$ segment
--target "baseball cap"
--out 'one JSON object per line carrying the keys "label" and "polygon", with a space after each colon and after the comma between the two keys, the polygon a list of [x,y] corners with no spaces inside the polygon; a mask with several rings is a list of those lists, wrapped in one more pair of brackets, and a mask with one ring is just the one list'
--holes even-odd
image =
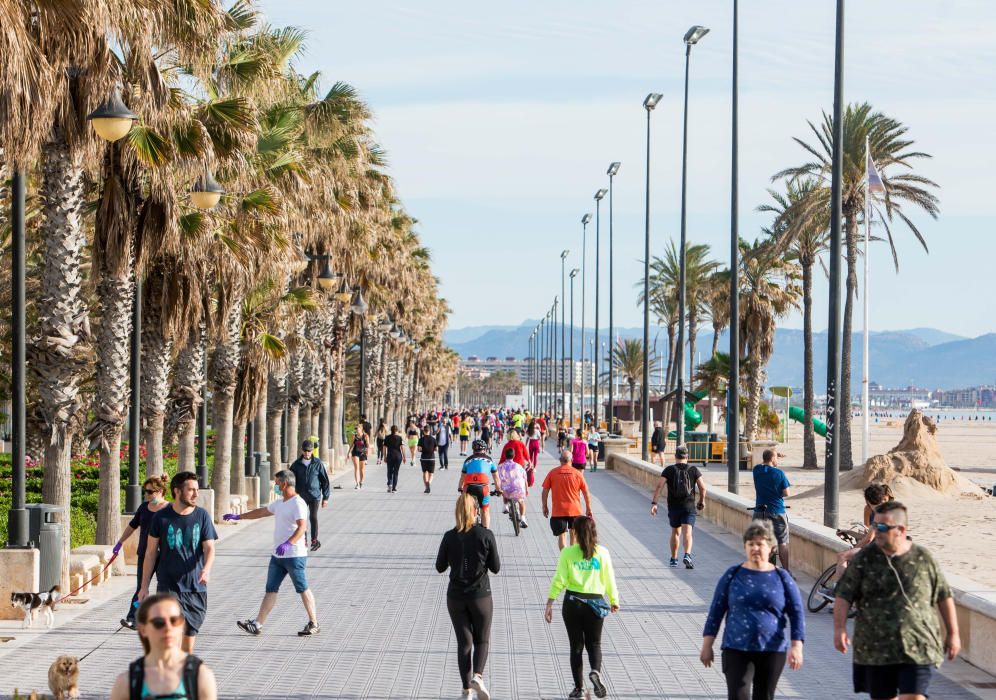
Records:
{"label": "baseball cap", "polygon": [[675,457],[688,457],[688,449],[684,444],[676,446],[675,451]]}

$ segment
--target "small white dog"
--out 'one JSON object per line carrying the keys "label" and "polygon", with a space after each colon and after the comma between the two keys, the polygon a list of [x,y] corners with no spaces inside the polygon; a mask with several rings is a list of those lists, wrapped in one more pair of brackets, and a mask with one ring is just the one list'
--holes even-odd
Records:
{"label": "small white dog", "polygon": [[47,592],[32,593],[26,592],[21,593],[17,592],[11,592],[11,606],[17,608],[21,608],[24,613],[23,629],[30,628],[33,624],[35,613],[40,609],[44,614],[47,628],[52,628],[55,621],[54,608],[60,597],[60,586],[54,586]]}

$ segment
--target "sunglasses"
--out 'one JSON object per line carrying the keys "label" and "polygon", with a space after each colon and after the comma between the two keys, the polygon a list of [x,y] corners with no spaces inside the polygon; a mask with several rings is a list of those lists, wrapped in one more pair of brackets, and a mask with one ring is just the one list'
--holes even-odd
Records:
{"label": "sunglasses", "polygon": [[151,495],[159,492],[160,491],[152,489],[146,488],[144,488],[143,491],[146,495]]}
{"label": "sunglasses", "polygon": [[901,527],[900,525],[890,525],[883,523],[872,523],[871,527],[875,530],[880,533],[886,533],[896,528]]}
{"label": "sunglasses", "polygon": [[155,617],[149,619],[149,623],[157,630],[161,630],[165,629],[168,623],[170,627],[179,627],[185,625],[185,618],[181,615],[167,617]]}

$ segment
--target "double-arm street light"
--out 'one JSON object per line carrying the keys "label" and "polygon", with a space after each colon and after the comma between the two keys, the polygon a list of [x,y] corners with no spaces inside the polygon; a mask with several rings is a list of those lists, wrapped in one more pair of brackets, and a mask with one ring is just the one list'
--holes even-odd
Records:
{"label": "double-arm street light", "polygon": [[586,274],[586,234],[587,226],[590,222],[592,217],[590,213],[585,213],[581,220],[583,228],[582,248],[581,287],[581,335],[580,339],[581,353],[580,361],[581,365],[580,400],[580,419],[583,424],[584,417],[585,395],[585,374],[584,369],[586,325],[585,316]]}
{"label": "double-arm street light", "polygon": [[685,67],[681,191],[680,258],[679,282],[678,337],[677,351],[678,371],[676,401],[676,432],[678,444],[684,444],[684,430],[683,411],[685,396],[684,354],[686,302],[686,219],[688,116],[688,99],[690,54],[692,46],[708,33],[709,29],[695,24],[685,33],[684,40],[686,46]]}
{"label": "double-arm street light", "polygon": [[560,255],[561,261],[561,299],[563,302],[561,305],[561,328],[560,351],[560,391],[558,394],[559,402],[561,406],[561,416],[565,413],[566,374],[565,370],[566,344],[565,346],[566,336],[565,324],[566,304],[565,261],[569,254],[569,250],[565,248]]}
{"label": "double-arm street light", "polygon": [[649,350],[650,302],[649,280],[650,258],[650,159],[651,114],[663,96],[658,93],[649,93],[643,103],[647,115],[646,130],[645,213],[644,260],[643,295],[643,341],[641,401],[642,446],[641,454],[643,461],[648,461],[649,457]]}
{"label": "double-arm street light", "polygon": [[600,203],[609,190],[601,187],[594,195],[596,206],[596,231],[595,254],[595,327],[594,334],[595,340],[593,356],[593,425],[598,431],[599,421],[598,378],[600,364],[599,349],[599,338],[600,326],[599,322],[600,298]]}
{"label": "double-arm street light", "polygon": [[613,181],[621,166],[621,162],[612,162],[607,171],[609,178],[609,276],[609,329],[608,386],[608,433],[612,435],[615,421],[614,410],[614,362],[611,354],[614,346],[614,323],[613,319],[614,297],[613,272],[614,268],[613,257]]}
{"label": "double-arm street light", "polygon": [[574,352],[574,282],[579,270],[575,267],[570,273],[570,331],[570,349],[569,353],[570,357],[570,407],[569,411],[570,421],[570,425],[573,430],[574,422],[574,397],[575,375]]}

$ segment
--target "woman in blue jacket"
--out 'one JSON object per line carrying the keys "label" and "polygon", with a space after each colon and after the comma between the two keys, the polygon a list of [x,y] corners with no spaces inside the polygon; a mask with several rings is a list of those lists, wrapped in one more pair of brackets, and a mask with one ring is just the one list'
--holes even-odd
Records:
{"label": "woman in blue jacket", "polygon": [[[726,621],[722,644],[722,666],[727,683],[729,700],[773,700],[778,681],[786,662],[793,671],[802,667],[805,624],[801,595],[794,580],[788,572],[771,564],[768,559],[776,540],[770,525],[762,521],[753,521],[743,535],[746,561],[727,570],[718,582],[705,625],[700,660],[708,668],[714,660],[713,645],[724,616]],[[789,628],[791,643],[786,637],[786,627]]]}

